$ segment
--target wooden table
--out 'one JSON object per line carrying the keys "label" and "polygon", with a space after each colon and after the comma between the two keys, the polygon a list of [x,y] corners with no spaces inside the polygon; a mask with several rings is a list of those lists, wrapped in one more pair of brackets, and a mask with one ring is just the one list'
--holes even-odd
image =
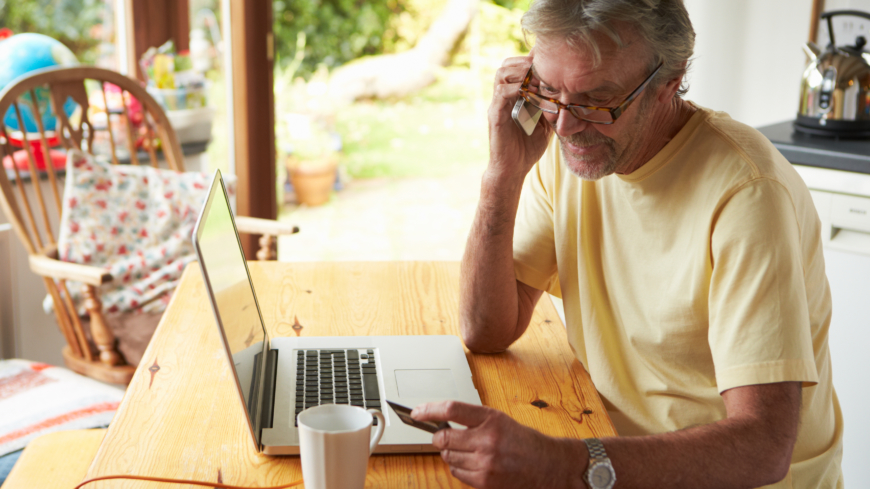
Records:
{"label": "wooden table", "polygon": [[[87,474],[88,478],[115,473],[213,481],[250,486],[281,485],[302,478],[299,457],[269,457],[256,452],[248,432],[241,407],[197,265],[193,263],[185,272],[182,281],[152,340]],[[265,323],[271,336],[393,335],[459,334],[459,264],[442,262],[296,263],[249,263]],[[615,431],[587,372],[574,357],[567,342],[566,333],[550,300],[542,299],[537,306],[527,333],[504,354],[467,354],[474,380],[484,404],[508,413],[515,419],[546,434],[574,438],[615,435]],[[369,464],[366,487],[462,487],[437,454],[403,455],[372,455]],[[168,485],[118,480],[94,483],[87,488],[148,487],[164,488]]]}
{"label": "wooden table", "polygon": [[106,429],[86,429],[54,432],[40,436],[31,441],[13,467],[9,476],[3,484],[1,489],[71,489],[84,480],[88,467],[97,452],[105,434]]}

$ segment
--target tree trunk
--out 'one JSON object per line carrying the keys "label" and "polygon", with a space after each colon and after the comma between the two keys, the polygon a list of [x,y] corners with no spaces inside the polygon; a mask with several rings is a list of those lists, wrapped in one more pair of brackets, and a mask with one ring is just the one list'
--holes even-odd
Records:
{"label": "tree trunk", "polygon": [[375,56],[352,62],[337,69],[330,79],[330,93],[334,101],[341,103],[348,103],[361,98],[377,98],[402,97],[419,90],[434,82],[437,70],[449,62],[450,52],[466,30],[479,9],[479,0],[450,0],[443,12],[433,23],[415,47],[403,53]]}

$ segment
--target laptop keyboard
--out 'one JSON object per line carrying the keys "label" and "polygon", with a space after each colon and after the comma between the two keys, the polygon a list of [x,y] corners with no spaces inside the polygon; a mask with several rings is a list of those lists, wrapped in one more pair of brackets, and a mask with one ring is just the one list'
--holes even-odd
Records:
{"label": "laptop keyboard", "polygon": [[[365,408],[381,410],[376,364],[373,350],[369,349],[362,353],[358,349],[342,350],[309,350],[297,350],[297,365],[295,411],[296,415],[307,408],[325,404],[348,404]],[[373,422],[377,426],[378,419],[374,418]]]}

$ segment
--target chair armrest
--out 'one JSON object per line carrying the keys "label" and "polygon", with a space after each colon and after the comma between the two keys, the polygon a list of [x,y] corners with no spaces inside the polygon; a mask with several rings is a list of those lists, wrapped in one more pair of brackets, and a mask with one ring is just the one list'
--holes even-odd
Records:
{"label": "chair armrest", "polygon": [[39,255],[29,255],[29,261],[30,269],[35,273],[41,276],[57,279],[72,280],[96,286],[112,281],[112,275],[103,268],[67,262],[62,261]]}
{"label": "chair armrest", "polygon": [[236,216],[235,220],[237,228],[240,233],[271,235],[273,236],[294,234],[299,232],[298,226],[274,220],[265,219],[242,216]]}

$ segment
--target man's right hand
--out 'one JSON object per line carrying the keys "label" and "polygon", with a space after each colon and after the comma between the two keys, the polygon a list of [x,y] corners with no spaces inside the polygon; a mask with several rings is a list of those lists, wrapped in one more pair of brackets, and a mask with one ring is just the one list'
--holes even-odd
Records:
{"label": "man's right hand", "polygon": [[496,72],[494,84],[493,98],[488,112],[490,147],[490,164],[487,172],[495,172],[494,176],[499,179],[504,178],[518,178],[522,180],[531,168],[542,156],[548,144],[553,131],[550,125],[542,117],[531,136],[527,136],[512,119],[511,114],[516,101],[520,98],[519,89],[532,62],[533,53],[528,56],[507,58]]}
{"label": "man's right hand", "polygon": [[442,459],[449,465],[451,474],[464,483],[477,488],[495,488],[502,489],[538,487],[554,488],[561,487],[586,487],[581,479],[586,467],[587,450],[581,441],[551,437],[521,424],[506,414],[490,407],[473,405],[455,401],[444,401],[418,405],[412,412],[413,419],[424,421],[452,421],[464,425],[468,429],[457,429],[449,428],[440,430],[433,436],[432,444],[440,450]]}
{"label": "man's right hand", "polygon": [[546,121],[539,121],[532,135],[528,136],[512,121],[511,112],[519,96],[519,88],[533,60],[533,55],[506,59],[496,75],[492,102],[488,111],[490,138],[490,162],[483,176],[477,214],[469,236],[461,267],[460,325],[463,338],[469,349],[478,352],[501,352],[522,335],[527,327],[535,306],[542,292],[518,281],[514,272],[513,257],[513,230],[524,179],[527,173],[544,154],[553,131]]}

